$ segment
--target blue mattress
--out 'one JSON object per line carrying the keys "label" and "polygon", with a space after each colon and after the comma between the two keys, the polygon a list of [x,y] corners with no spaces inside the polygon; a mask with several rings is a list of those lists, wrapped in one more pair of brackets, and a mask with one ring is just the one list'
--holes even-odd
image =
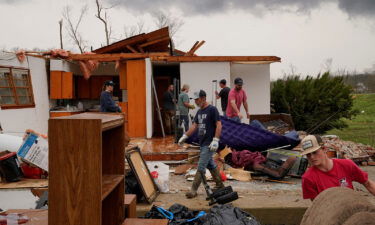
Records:
{"label": "blue mattress", "polygon": [[[254,126],[247,124],[242,123],[238,123],[220,116],[223,125],[220,140],[220,147],[223,148],[226,146],[228,146],[236,150],[244,150],[244,149],[252,151],[262,151],[267,149],[290,145],[289,149],[292,148],[299,144],[300,141],[296,132],[293,131],[284,136],[270,132],[266,130],[259,126]],[[199,143],[197,132],[191,135],[187,141],[187,143]]]}

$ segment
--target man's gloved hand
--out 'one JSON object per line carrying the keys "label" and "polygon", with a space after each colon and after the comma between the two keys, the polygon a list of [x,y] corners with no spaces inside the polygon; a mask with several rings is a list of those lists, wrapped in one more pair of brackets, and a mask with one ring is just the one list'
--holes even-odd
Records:
{"label": "man's gloved hand", "polygon": [[217,137],[213,138],[213,139],[210,145],[209,146],[210,151],[215,152],[216,152],[219,146],[219,138],[215,138]]}
{"label": "man's gloved hand", "polygon": [[183,136],[179,139],[178,144],[179,145],[181,146],[188,138],[189,137],[185,134],[183,134]]}

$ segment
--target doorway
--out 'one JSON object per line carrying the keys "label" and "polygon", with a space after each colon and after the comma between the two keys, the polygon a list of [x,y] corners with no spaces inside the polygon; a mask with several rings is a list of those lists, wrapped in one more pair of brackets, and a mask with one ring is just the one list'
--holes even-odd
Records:
{"label": "doorway", "polygon": [[[155,84],[156,93],[163,121],[164,130],[166,130],[164,121],[163,104],[163,95],[167,90],[169,85],[173,84],[176,79],[179,87],[180,73],[180,63],[153,63],[152,68],[153,72],[153,76]],[[153,110],[153,137],[162,137],[162,133],[161,124],[158,113],[157,105],[155,99],[154,92],[152,92]],[[179,91],[175,86],[176,92],[175,99],[177,99]]]}

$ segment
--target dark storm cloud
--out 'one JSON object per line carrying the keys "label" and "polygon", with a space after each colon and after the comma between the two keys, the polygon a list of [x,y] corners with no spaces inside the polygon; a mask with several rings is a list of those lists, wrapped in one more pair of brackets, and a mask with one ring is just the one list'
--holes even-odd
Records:
{"label": "dark storm cloud", "polygon": [[116,5],[125,7],[132,10],[136,10],[139,12],[146,12],[174,7],[181,9],[185,14],[200,15],[205,15],[215,13],[222,13],[230,9],[247,11],[251,13],[261,14],[268,10],[279,11],[277,10],[283,11],[308,12],[313,9],[320,7],[322,3],[329,2],[337,3],[340,9],[347,13],[350,17],[363,16],[375,16],[375,0],[106,0],[112,3],[116,3]]}

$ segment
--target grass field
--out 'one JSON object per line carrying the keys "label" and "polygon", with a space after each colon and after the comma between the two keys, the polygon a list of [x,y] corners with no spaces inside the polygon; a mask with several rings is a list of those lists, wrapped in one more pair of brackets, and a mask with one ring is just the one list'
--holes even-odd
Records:
{"label": "grass field", "polygon": [[348,123],[348,127],[344,129],[340,130],[334,129],[327,132],[327,134],[333,134],[337,135],[342,139],[370,145],[375,147],[375,94],[356,94],[354,102],[354,109],[358,109],[360,113],[356,117],[351,120],[344,119]]}

